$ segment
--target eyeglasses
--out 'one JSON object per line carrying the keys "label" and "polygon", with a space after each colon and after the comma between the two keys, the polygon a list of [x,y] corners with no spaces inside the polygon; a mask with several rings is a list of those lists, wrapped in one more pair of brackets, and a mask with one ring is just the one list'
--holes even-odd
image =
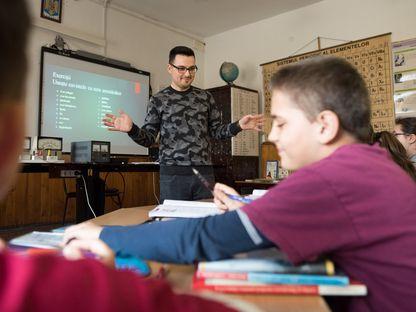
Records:
{"label": "eyeglasses", "polygon": [[394,131],[393,135],[396,136],[403,135],[406,136],[410,134],[406,133],[395,133]]}
{"label": "eyeglasses", "polygon": [[178,73],[183,74],[187,72],[185,71],[189,71],[190,74],[195,74],[198,69],[198,67],[196,65],[188,67],[182,66],[177,66],[171,63],[169,64],[176,69],[177,69]]}

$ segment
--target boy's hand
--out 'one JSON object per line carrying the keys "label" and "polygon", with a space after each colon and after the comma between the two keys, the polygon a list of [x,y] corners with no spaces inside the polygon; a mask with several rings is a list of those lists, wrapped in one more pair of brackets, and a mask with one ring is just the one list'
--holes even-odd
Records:
{"label": "boy's hand", "polygon": [[1,252],[6,249],[7,246],[5,242],[1,239],[0,240],[0,252]]}
{"label": "boy's hand", "polygon": [[90,240],[99,239],[100,234],[103,228],[103,227],[97,225],[91,222],[85,222],[80,224],[68,227],[65,231],[64,235],[63,244],[65,245],[70,241],[74,239],[83,240]]}
{"label": "boy's hand", "polygon": [[239,201],[231,199],[227,196],[227,194],[236,195],[240,195],[234,189],[226,185],[220,183],[216,183],[214,187],[214,203],[222,210],[224,211],[235,210],[245,205]]}
{"label": "boy's hand", "polygon": [[77,260],[92,257],[101,261],[102,263],[111,268],[115,267],[114,257],[115,258],[113,251],[102,241],[98,239],[80,240],[75,239],[70,241],[68,245],[67,244],[63,250],[63,254],[67,259],[72,260]]}

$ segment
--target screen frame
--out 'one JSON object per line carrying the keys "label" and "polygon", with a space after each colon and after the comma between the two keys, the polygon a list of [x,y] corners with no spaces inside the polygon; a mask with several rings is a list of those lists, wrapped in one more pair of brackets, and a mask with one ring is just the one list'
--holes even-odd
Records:
{"label": "screen frame", "polygon": [[[42,120],[43,112],[43,107],[42,103],[43,99],[43,79],[44,61],[44,57],[45,53],[50,53],[61,56],[79,60],[118,69],[127,71],[147,76],[149,77],[149,99],[151,96],[151,84],[150,86],[151,77],[150,72],[145,71],[137,69],[133,67],[128,67],[106,62],[104,56],[97,55],[97,57],[101,57],[104,59],[102,60],[88,57],[81,55],[76,54],[76,51],[68,50],[60,50],[42,45],[41,50],[40,70],[39,91],[38,128],[38,136],[46,136],[41,133],[43,118]],[[149,156],[149,152],[146,154],[125,154],[113,153],[111,150],[111,155],[128,156]],[[70,154],[70,152],[63,152],[63,154]]]}

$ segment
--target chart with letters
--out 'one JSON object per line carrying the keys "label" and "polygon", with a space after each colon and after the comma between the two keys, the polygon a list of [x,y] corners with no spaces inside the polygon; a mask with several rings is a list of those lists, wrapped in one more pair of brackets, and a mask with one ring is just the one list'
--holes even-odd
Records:
{"label": "chart with letters", "polygon": [[[375,132],[386,130],[389,131],[393,130],[395,117],[393,95],[392,72],[392,63],[391,34],[383,34],[383,35],[350,42],[348,43],[278,60],[269,63],[261,64],[263,71],[264,111],[266,116],[270,116],[271,102],[271,97],[270,82],[272,74],[282,66],[300,61],[316,55],[332,55],[345,58],[355,66],[366,81],[369,90],[371,101],[371,122]],[[270,121],[264,129],[268,132],[271,126]]]}
{"label": "chart with letters", "polygon": [[[259,103],[258,98],[258,92],[239,88],[231,88],[231,99],[232,107],[231,105],[232,122],[236,121],[249,114],[254,115],[258,114],[258,107]],[[259,136],[257,131],[242,131],[236,136],[232,138],[232,156],[259,156]]]}

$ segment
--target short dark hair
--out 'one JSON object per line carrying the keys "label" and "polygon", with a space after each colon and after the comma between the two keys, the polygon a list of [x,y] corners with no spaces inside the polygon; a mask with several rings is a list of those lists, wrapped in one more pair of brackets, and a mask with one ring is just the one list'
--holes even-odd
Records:
{"label": "short dark hair", "polygon": [[28,32],[30,24],[30,20],[25,0],[15,0],[11,1],[2,1],[0,13],[0,41],[2,46],[0,50],[0,103],[4,103],[8,100],[20,100],[24,95],[26,71],[27,67],[26,51]]}
{"label": "short dark hair", "polygon": [[415,134],[416,136],[416,117],[406,117],[408,118],[404,118],[396,119],[396,124],[400,125],[403,132],[407,134]]}
{"label": "short dark hair", "polygon": [[170,50],[169,57],[169,62],[170,64],[174,62],[176,55],[180,55],[191,56],[195,57],[194,51],[190,48],[185,46],[177,46]]}
{"label": "short dark hair", "polygon": [[328,56],[317,56],[282,68],[272,76],[271,83],[272,90],[276,89],[280,90],[290,96],[297,105],[305,114],[310,121],[314,120],[321,111],[328,110],[332,111],[338,116],[342,129],[343,129],[361,141],[367,141],[370,122],[370,100],[368,90],[364,80],[355,67],[343,58]]}

